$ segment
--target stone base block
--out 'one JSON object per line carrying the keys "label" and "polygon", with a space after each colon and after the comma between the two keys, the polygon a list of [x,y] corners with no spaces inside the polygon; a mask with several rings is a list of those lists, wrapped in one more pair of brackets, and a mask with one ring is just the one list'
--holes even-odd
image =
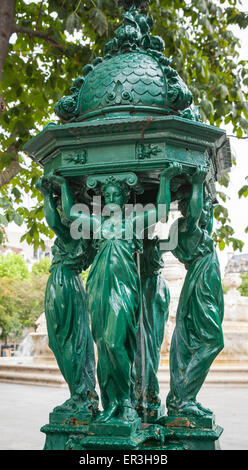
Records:
{"label": "stone base block", "polygon": [[81,427],[89,425],[91,421],[92,417],[89,413],[81,412],[75,412],[61,411],[59,412],[54,412],[50,413],[49,418],[49,424],[54,425],[59,425],[73,427],[73,429],[76,427]]}
{"label": "stone base block", "polygon": [[215,426],[215,416],[211,412],[211,414],[199,417],[190,415],[178,414],[171,415],[165,416],[159,419],[158,424],[171,428],[185,428],[190,429],[188,428],[199,429],[208,429],[212,430]]}
{"label": "stone base block", "polygon": [[159,425],[163,426],[166,435],[171,444],[179,444],[183,445],[185,449],[192,450],[216,450],[220,449],[219,438],[223,431],[223,429],[215,424],[215,417],[213,413],[199,417],[191,415],[178,414],[166,416],[159,420]]}
{"label": "stone base block", "polygon": [[109,423],[93,422],[93,420],[89,426],[89,434],[92,436],[103,436],[107,437],[111,436],[112,437],[116,435],[119,437],[129,437],[133,435],[141,429],[141,420],[137,419],[130,423],[125,423],[120,420],[112,418]]}
{"label": "stone base block", "polygon": [[165,417],[160,420],[160,424],[142,424],[140,419],[128,424],[114,420],[109,423],[99,423],[92,421],[83,425],[82,421],[68,420],[67,424],[63,423],[55,423],[57,417],[50,413],[50,423],[40,430],[46,434],[46,441],[44,450],[133,450],[213,450],[220,449],[219,442],[219,438],[223,430],[221,427],[215,425],[213,419],[211,424],[209,419],[197,426],[196,422],[190,417],[184,417],[179,420],[178,416],[174,416]]}

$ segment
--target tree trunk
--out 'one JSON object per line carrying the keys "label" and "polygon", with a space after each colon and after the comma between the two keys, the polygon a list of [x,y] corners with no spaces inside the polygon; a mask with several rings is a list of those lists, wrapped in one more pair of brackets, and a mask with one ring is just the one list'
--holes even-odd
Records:
{"label": "tree trunk", "polygon": [[[10,182],[12,178],[14,178],[22,169],[21,164],[20,166],[18,155],[18,151],[16,147],[14,142],[6,149],[6,153],[11,153],[13,157],[8,166],[0,172],[0,188]],[[13,134],[12,132],[11,137],[15,137],[15,136],[14,132]]]}
{"label": "tree trunk", "polygon": [[[1,0],[0,3],[0,81],[1,81],[3,69],[4,61],[8,52],[9,39],[12,33],[12,27],[14,23],[16,0]],[[4,111],[5,105],[4,100],[0,94],[0,115]]]}
{"label": "tree trunk", "polygon": [[19,174],[22,168],[20,165],[18,160],[12,160],[8,167],[0,173],[0,188],[4,185],[9,183],[17,174]]}

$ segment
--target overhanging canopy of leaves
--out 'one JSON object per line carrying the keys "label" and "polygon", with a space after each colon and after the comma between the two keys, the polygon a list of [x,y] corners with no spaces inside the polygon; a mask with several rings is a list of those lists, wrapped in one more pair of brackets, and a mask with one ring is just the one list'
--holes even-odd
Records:
{"label": "overhanging canopy of leaves", "polygon": [[[41,241],[42,234],[52,237],[52,233],[44,222],[44,215],[42,197],[34,186],[41,173],[40,168],[20,151],[23,144],[40,131],[42,127],[50,121],[54,103],[63,95],[68,93],[73,79],[81,74],[81,68],[101,54],[104,44],[111,38],[120,21],[122,10],[118,5],[118,0],[45,0],[41,1],[15,0],[0,0],[0,67],[1,93],[0,109],[5,109],[1,115],[0,158],[0,227],[13,220],[19,225],[24,221],[27,225],[26,240],[37,248]],[[239,60],[238,51],[239,41],[231,31],[231,25],[237,25],[241,28],[246,28],[248,24],[248,15],[239,11],[239,0],[220,1],[198,0],[154,0],[150,2],[149,11],[154,20],[153,34],[163,37],[166,45],[165,55],[173,59],[172,63],[192,91],[195,103],[200,105],[202,118],[206,122],[218,126],[224,123],[230,123],[236,136],[241,137],[247,132],[248,106],[247,100],[248,66],[244,61]],[[229,225],[228,215],[223,207],[217,215],[220,225],[216,237],[220,243],[233,243],[233,248],[241,248],[242,243],[233,237],[233,230]],[[33,209],[27,209],[24,202],[25,195],[29,195],[34,200]],[[80,32],[79,39],[72,38],[71,33]],[[227,178],[222,181],[227,184]]]}

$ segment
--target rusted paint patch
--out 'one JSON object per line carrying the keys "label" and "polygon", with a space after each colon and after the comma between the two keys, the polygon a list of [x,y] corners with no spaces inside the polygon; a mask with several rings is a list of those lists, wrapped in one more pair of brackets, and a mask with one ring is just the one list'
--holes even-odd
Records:
{"label": "rusted paint patch", "polygon": [[189,420],[185,418],[183,418],[177,417],[179,418],[175,418],[174,421],[166,423],[168,427],[193,427]]}
{"label": "rusted paint patch", "polygon": [[76,418],[72,418],[69,422],[70,425],[78,427],[79,425],[79,427],[84,425],[86,423],[77,420]]}
{"label": "rusted paint patch", "polygon": [[146,130],[150,127],[151,122],[155,120],[153,117],[146,117],[146,120],[145,125],[141,131],[141,135],[140,140],[144,140],[144,134]]}

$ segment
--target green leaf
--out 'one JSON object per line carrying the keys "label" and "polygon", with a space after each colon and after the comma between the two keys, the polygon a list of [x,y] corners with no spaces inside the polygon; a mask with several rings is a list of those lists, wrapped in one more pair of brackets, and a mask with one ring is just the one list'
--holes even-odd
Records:
{"label": "green leaf", "polygon": [[244,185],[238,192],[238,195],[240,199],[243,195],[243,197],[247,197],[248,195],[248,185]]}
{"label": "green leaf", "polygon": [[218,245],[221,252],[222,251],[223,251],[225,247],[225,243],[224,240],[221,240]]}
{"label": "green leaf", "polygon": [[108,23],[106,18],[104,14],[100,9],[96,8],[92,9],[92,10],[90,15],[93,27],[99,35],[100,37],[108,31]]}
{"label": "green leaf", "polygon": [[8,223],[8,222],[7,218],[3,215],[0,214],[0,225],[5,225],[5,227]]}
{"label": "green leaf", "polygon": [[19,226],[21,226],[23,223],[23,219],[21,215],[17,213],[15,213],[14,216],[13,221]]}
{"label": "green leaf", "polygon": [[242,138],[243,134],[243,132],[241,128],[238,128],[236,134],[238,138]]}
{"label": "green leaf", "polygon": [[2,197],[0,197],[0,206],[4,209],[11,209],[12,207],[12,205],[10,201]]}
{"label": "green leaf", "polygon": [[75,13],[71,13],[67,18],[65,24],[65,29],[71,34],[73,34],[74,30],[79,30],[82,28],[82,24],[79,16]]}
{"label": "green leaf", "polygon": [[21,193],[15,186],[12,190],[12,194],[14,195],[16,199],[20,199],[21,197]]}
{"label": "green leaf", "polygon": [[26,68],[26,73],[28,77],[31,77],[33,73],[33,66],[30,64],[28,64]]}

